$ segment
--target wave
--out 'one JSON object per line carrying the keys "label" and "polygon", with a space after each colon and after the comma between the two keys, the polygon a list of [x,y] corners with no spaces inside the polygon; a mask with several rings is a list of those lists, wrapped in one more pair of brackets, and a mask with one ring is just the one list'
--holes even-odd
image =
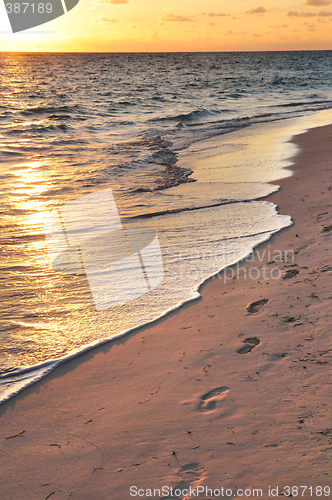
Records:
{"label": "wave", "polygon": [[24,116],[28,116],[38,114],[54,113],[71,112],[75,112],[79,106],[78,105],[75,105],[71,106],[39,106],[37,107],[27,108],[19,113]]}
{"label": "wave", "polygon": [[297,107],[302,106],[319,104],[324,105],[332,105],[332,101],[328,100],[318,100],[314,101],[299,101],[280,104],[273,105],[273,107]]}
{"label": "wave", "polygon": [[17,156],[21,157],[23,156],[24,158],[25,154],[22,152],[18,151],[2,150],[4,151],[0,151],[0,154],[4,156],[9,158]]}
{"label": "wave", "polygon": [[240,202],[248,202],[252,200],[244,200],[221,200],[215,203],[205,205],[192,207],[186,207],[171,209],[164,210],[142,214],[130,217],[128,220],[141,219],[149,219],[155,217],[185,212],[199,210],[216,207],[224,205],[237,203]]}
{"label": "wave", "polygon": [[27,132],[32,133],[44,133],[51,132],[55,131],[57,127],[52,125],[47,125],[49,126],[42,126],[34,127],[32,126],[28,128],[15,128],[6,132],[6,135],[16,135],[21,134],[26,136]]}
{"label": "wave", "polygon": [[20,135],[18,134],[26,135],[27,133],[31,133],[42,134],[50,132],[54,132],[58,130],[62,132],[67,132],[70,128],[69,126],[63,123],[64,124],[54,125],[49,125],[45,126],[45,125],[36,126],[33,124],[26,128],[15,128],[11,130],[8,130],[4,133],[7,135]]}
{"label": "wave", "polygon": [[159,118],[154,118],[149,121],[185,121],[183,122],[189,121],[189,122],[206,118],[227,112],[231,110],[215,110],[201,109],[197,109],[187,113],[175,115],[170,115],[165,117]]}
{"label": "wave", "polygon": [[49,120],[69,120],[73,119],[73,117],[69,115],[63,114],[65,115],[57,114],[53,113],[46,118]]}

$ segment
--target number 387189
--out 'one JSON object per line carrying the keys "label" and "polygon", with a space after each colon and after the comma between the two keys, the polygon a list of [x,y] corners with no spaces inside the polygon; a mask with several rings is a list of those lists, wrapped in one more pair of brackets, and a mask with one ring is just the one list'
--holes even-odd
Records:
{"label": "number 387189", "polygon": [[13,13],[18,14],[26,14],[30,13],[34,14],[37,13],[41,14],[45,13],[50,14],[52,11],[52,4],[50,3],[7,3],[5,4],[8,15]]}

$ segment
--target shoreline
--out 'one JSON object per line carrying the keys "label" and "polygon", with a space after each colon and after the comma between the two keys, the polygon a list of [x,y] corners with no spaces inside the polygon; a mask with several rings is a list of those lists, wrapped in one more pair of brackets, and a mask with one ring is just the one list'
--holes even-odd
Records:
{"label": "shoreline", "polygon": [[[314,291],[305,312],[309,317],[322,301],[310,279],[325,282],[321,294],[326,293],[329,271],[319,271],[323,259],[329,265],[325,248],[331,248],[329,231],[321,232],[332,223],[328,212],[331,178],[331,169],[328,165],[332,125],[313,129],[293,139],[301,147],[291,167],[293,176],[270,183],[281,185],[280,190],[262,199],[276,203],[279,213],[290,213],[294,223],[258,246],[253,253],[278,245],[280,251],[295,249],[298,275],[286,280],[265,282],[247,281],[241,275],[233,282],[210,278],[199,289],[202,297],[185,305],[155,322],[97,348],[55,369],[51,374],[0,406],[3,449],[5,456],[14,451],[16,459],[2,469],[6,475],[4,493],[12,500],[20,490],[27,499],[51,492],[38,484],[47,476],[55,491],[54,498],[68,498],[71,491],[73,497],[91,499],[97,490],[99,499],[109,498],[112,486],[117,498],[129,498],[129,484],[149,484],[156,487],[165,476],[174,483],[218,485],[221,481],[231,487],[263,482],[275,485],[280,474],[293,484],[306,484],[309,469],[322,482],[327,469],[326,483],[331,484],[331,465],[327,466],[327,451],[315,456],[312,442],[306,446],[307,453],[299,464],[299,431],[318,420],[318,432],[328,448],[328,410],[319,415],[295,417],[302,405],[280,403],[284,388],[277,380],[287,381],[286,392],[293,388],[299,399],[317,403],[321,397],[318,393],[319,378],[308,360],[296,362],[290,370],[297,375],[292,379],[288,374],[291,352],[304,350],[317,344],[321,353],[328,350],[328,322],[324,334],[314,332],[320,320],[301,322],[300,302],[307,300],[307,288]],[[316,395],[302,397],[297,383],[302,377],[312,379]],[[246,309],[248,304],[265,299],[269,301],[251,315]],[[251,344],[242,342],[247,338],[259,338],[259,343],[243,355],[235,351],[242,347],[250,349]],[[285,441],[280,441],[279,428],[271,417],[271,406],[278,423],[284,425]],[[296,289],[296,297],[290,296],[291,305],[284,305],[285,289]],[[276,406],[277,400],[286,414],[295,418],[291,426]],[[310,160],[320,162],[320,173],[310,171]],[[310,181],[314,174],[320,175],[321,191]],[[316,218],[316,198],[321,204],[319,220],[312,223],[311,216]],[[261,400],[261,415],[257,415],[252,402]],[[329,362],[326,353],[319,357],[327,364],[319,365],[322,371]],[[263,462],[276,465],[269,475]],[[38,471],[33,484],[29,483],[33,468]],[[252,269],[255,262],[242,263],[242,267]],[[22,469],[24,457],[28,464],[18,474],[18,466]],[[324,243],[323,257],[319,248],[321,239]],[[272,328],[278,330],[278,339],[274,338]],[[11,490],[10,483],[23,489]],[[279,321],[281,317],[296,321]],[[18,438],[5,439],[12,435]],[[252,456],[252,445],[256,454]]]}
{"label": "shoreline", "polygon": [[[312,129],[313,123],[317,126],[332,122],[332,111],[328,109],[306,116],[301,124],[298,118],[290,118],[282,119],[282,127],[277,121],[268,122],[262,134],[261,128],[262,124],[254,124],[247,128],[236,130],[231,135],[231,142],[239,143],[249,136],[252,142],[248,150],[249,156],[260,157],[260,163],[269,164],[273,164],[272,173],[263,174],[262,168],[258,168],[259,178],[245,181],[244,184],[276,185],[278,188],[278,181],[292,175],[289,167],[295,154],[294,148],[287,146],[293,142],[289,138],[293,137],[304,130]],[[59,358],[52,358],[15,371],[10,371],[0,374],[0,382],[15,383],[14,392],[4,390],[1,395],[0,406],[26,389],[41,380],[55,369],[77,357],[117,339],[137,332],[155,324],[172,314],[185,305],[197,301],[200,297],[189,296],[179,303],[168,308],[158,315],[136,326],[128,327],[115,335],[94,341],[87,345],[79,347]],[[221,161],[224,155],[229,163],[233,163],[235,155],[228,157],[228,134],[223,134],[197,141],[181,152],[181,164],[178,168],[182,170],[190,170],[190,166],[194,160],[195,175],[201,178],[196,184],[205,185],[209,180],[203,166],[203,179],[200,164],[202,163],[201,152],[203,152],[203,163],[213,161],[216,157]],[[237,200],[230,200],[200,207],[189,207],[185,210],[179,208],[168,212],[174,214],[179,212],[205,210],[209,208],[219,207],[237,203]],[[203,278],[200,283],[190,290],[190,293],[196,295],[200,293],[201,287],[225,270],[231,268],[233,264],[228,264],[217,272]],[[186,189],[188,182],[174,187],[178,196],[180,190],[180,196],[188,196]],[[265,202],[270,195],[260,196],[256,195],[243,202]],[[138,215],[132,218],[144,219],[167,213],[167,210],[159,213]],[[224,185],[228,183],[235,184],[239,182],[236,178],[232,180],[225,179],[222,172],[219,180]],[[249,166],[242,165],[240,176],[244,175]],[[240,159],[240,165],[243,160],[243,153],[238,150],[237,155]],[[24,381],[29,377],[29,373],[31,378],[28,383],[20,384],[22,376]],[[266,242],[262,241],[252,247],[251,253],[258,246]],[[212,178],[213,182],[217,188],[218,180]],[[213,149],[222,147],[217,154]],[[269,138],[264,145],[264,135]],[[259,138],[263,134],[263,143]],[[220,164],[221,173],[224,165]],[[207,156],[205,150],[211,151]],[[236,264],[246,258],[241,258]],[[197,145],[201,145],[199,149],[196,149]],[[284,216],[290,219],[290,215]],[[272,158],[277,157],[278,161]],[[272,155],[270,150],[272,145]],[[183,152],[185,161],[183,162]],[[215,196],[219,198],[219,193]],[[226,151],[222,148],[226,147]]]}
{"label": "shoreline", "polygon": [[[249,136],[253,142],[248,152],[251,156],[256,157],[260,155],[260,162],[269,164],[272,162],[277,169],[278,173],[268,174],[265,179],[260,167],[259,178],[244,182],[251,184],[279,185],[279,180],[284,179],[293,174],[289,168],[297,152],[287,145],[293,143],[289,139],[307,127],[312,128],[312,121],[325,124],[329,119],[329,110],[317,114],[305,117],[304,123],[300,124],[299,119],[293,118],[283,119],[283,127],[274,122],[269,122],[268,128],[264,130],[263,137],[270,136],[266,144],[259,139],[261,132],[261,124],[255,124],[248,128],[238,130],[234,138],[231,133],[231,143],[240,141]],[[75,358],[115,340],[138,332],[156,324],[183,307],[200,299],[200,291],[207,283],[225,270],[233,267],[228,263],[227,266],[204,278],[191,292],[199,296],[187,298],[181,303],[164,311],[158,316],[139,325],[131,327],[119,332],[115,336],[93,341],[91,344],[77,348],[60,358],[50,359],[13,372],[4,373],[0,375],[0,383],[8,380],[10,385],[14,376],[19,380],[15,382],[15,392],[10,392],[9,397],[4,389],[0,406],[43,379],[64,363],[68,363]],[[216,156],[219,162],[226,156],[226,161],[231,163],[235,160],[233,155],[228,158],[228,134],[206,139],[194,143],[182,153],[180,170],[188,170],[194,160],[195,175],[202,178],[201,166],[202,160],[200,150],[204,151],[203,158],[203,163],[208,162]],[[189,207],[186,211],[204,210],[239,202],[233,201],[214,203],[200,207]],[[269,195],[262,195],[243,201],[268,202]],[[165,211],[150,214],[137,215],[133,217],[143,219],[157,216],[166,212]],[[178,195],[180,189],[184,197],[189,194],[182,189],[188,187],[181,185],[175,188]],[[229,180],[223,178],[223,173],[219,181],[233,184],[239,182],[237,179]],[[203,179],[196,184],[205,183],[210,180],[203,168]],[[269,147],[275,143],[279,146],[269,157]],[[236,155],[242,158],[239,163],[243,162],[243,153],[239,150]],[[241,177],[248,168],[248,165],[241,168]],[[184,210],[179,208],[170,211],[169,213],[176,213]],[[20,380],[23,376],[24,386],[20,388]],[[235,266],[247,258],[243,258],[234,263]],[[29,375],[33,378],[26,383],[26,379]],[[272,160],[273,156],[278,157],[278,161]],[[218,184],[218,180],[214,179],[211,181]],[[251,253],[256,249],[257,245],[252,248]],[[196,149],[198,144],[202,144],[200,148]],[[206,155],[206,149],[211,152]],[[218,153],[214,152],[217,147]],[[262,245],[265,241],[257,244]],[[226,155],[224,149],[226,145]]]}
{"label": "shoreline", "polygon": [[[194,297],[190,296],[181,303],[171,307],[164,311],[153,319],[139,325],[128,328],[116,334],[116,335],[95,341],[88,345],[80,347],[68,353],[60,358],[50,359],[27,367],[16,371],[4,373],[0,375],[0,382],[6,383],[7,379],[9,384],[14,383],[15,387],[14,392],[10,391],[8,396],[8,391],[4,390],[1,395],[0,406],[50,374],[53,370],[75,358],[115,340],[139,331],[155,324],[172,314],[185,305],[194,302],[200,298],[200,291],[202,287],[217,275],[223,272],[224,269],[232,267],[230,263],[226,267],[222,268],[217,272],[203,278],[202,280],[191,292],[198,296]],[[283,120],[285,123],[281,128],[283,137],[281,141],[278,134],[272,138],[272,142],[276,141],[280,145],[287,151],[286,156],[286,161],[284,158],[285,154],[279,149],[278,153],[275,152],[275,156],[280,156],[279,162],[272,162],[281,165],[277,167],[279,174],[274,173],[271,181],[270,175],[267,179],[260,180],[256,179],[245,183],[253,184],[257,183],[261,185],[265,184],[271,186],[274,179],[278,180],[293,175],[288,168],[295,153],[291,151],[287,145],[290,141],[285,138],[292,137],[296,130],[299,130],[298,120],[294,118]],[[190,169],[190,165],[195,158],[199,156],[199,149],[196,150],[197,145],[201,144],[203,151],[207,149],[215,154],[215,142],[220,146],[225,145],[227,149],[227,141],[228,134],[208,139],[204,139],[193,143],[189,150],[194,146],[194,150],[189,153],[185,153],[185,160],[183,165],[178,167],[182,170],[186,170]],[[179,209],[169,210],[173,214],[178,212],[204,210],[229,204],[238,203],[237,199],[196,207],[188,207],[187,210]],[[243,139],[243,132],[247,138],[248,132],[250,137],[259,131],[261,124],[257,124],[243,130],[237,130],[235,141]],[[159,212],[133,216],[135,218],[143,219],[157,216],[166,212],[163,211]],[[257,196],[244,201],[248,202],[253,201],[265,201],[269,195],[266,194],[261,197]],[[320,112],[315,118],[318,122],[322,119],[325,123],[324,113]],[[312,116],[307,116],[305,122],[308,127],[312,126]],[[269,122],[268,132],[274,131],[276,123]],[[263,151],[263,156],[267,164],[272,160]],[[195,163],[195,172],[198,173],[200,169],[200,165]],[[182,190],[184,185],[176,186],[177,195],[179,195],[178,189]],[[185,197],[189,195],[185,190],[181,195]],[[221,151],[217,157],[224,156],[225,152]],[[236,183],[239,182],[235,179],[227,182]],[[235,158],[231,157],[228,162],[232,162]],[[254,154],[258,155],[257,146]],[[20,384],[22,376],[24,383]],[[26,379],[30,377],[32,379],[27,382]],[[251,253],[256,247],[257,245],[252,248]],[[241,258],[235,265],[243,260]],[[300,130],[304,127],[302,123]],[[261,246],[264,242],[257,244]],[[180,161],[183,163],[183,156]],[[209,155],[204,159],[209,159]],[[220,179],[223,183],[225,179]],[[277,125],[277,129],[281,127]]]}

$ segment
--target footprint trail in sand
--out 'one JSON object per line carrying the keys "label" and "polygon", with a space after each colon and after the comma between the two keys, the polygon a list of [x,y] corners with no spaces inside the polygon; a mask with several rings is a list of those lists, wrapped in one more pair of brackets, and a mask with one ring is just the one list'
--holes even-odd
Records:
{"label": "footprint trail in sand", "polygon": [[243,342],[244,345],[237,349],[236,352],[239,354],[246,354],[250,352],[256,347],[260,344],[260,339],[257,337],[252,337],[245,339]]}

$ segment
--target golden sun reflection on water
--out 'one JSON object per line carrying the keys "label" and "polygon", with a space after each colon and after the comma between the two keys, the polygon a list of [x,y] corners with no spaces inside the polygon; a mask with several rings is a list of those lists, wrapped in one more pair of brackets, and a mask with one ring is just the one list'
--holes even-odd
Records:
{"label": "golden sun reflection on water", "polygon": [[17,165],[13,171],[13,175],[17,176],[17,182],[14,183],[11,200],[13,203],[16,209],[31,211],[41,211],[45,210],[45,201],[40,200],[39,197],[54,185],[47,174],[47,170],[44,168],[47,162],[35,161]]}
{"label": "golden sun reflection on water", "polygon": [[[17,123],[16,125],[21,129],[27,129],[31,126],[39,126],[43,124],[46,121],[44,117],[43,119],[30,121],[26,121],[23,123]],[[11,124],[1,126],[4,129],[12,129],[13,127],[13,123],[9,123]],[[19,140],[22,141],[22,140],[23,139]]]}
{"label": "golden sun reflection on water", "polygon": [[[16,164],[11,170],[14,180],[11,185],[9,200],[11,209],[9,217],[11,217],[17,228],[17,235],[26,240],[23,250],[22,260],[37,268],[47,271],[49,265],[43,234],[44,235],[43,213],[49,209],[49,205],[53,202],[43,195],[55,185],[50,176],[51,168],[46,161],[34,160],[20,164]],[[47,272],[47,280],[51,273]]]}
{"label": "golden sun reflection on water", "polygon": [[[54,271],[51,267],[45,241],[45,230],[44,223],[47,212],[54,209],[57,201],[49,191],[56,188],[56,168],[48,158],[39,159],[36,155],[23,162],[7,165],[4,171],[10,175],[10,181],[2,186],[8,193],[6,200],[6,209],[3,215],[5,229],[2,234],[2,257],[1,264],[5,288],[2,294],[2,302],[3,324],[11,343],[22,347],[19,357],[22,366],[40,362],[48,357],[55,358],[61,356],[65,344],[69,343],[73,349],[81,345],[82,327],[78,318],[82,317],[82,308],[92,302],[85,281],[85,277],[68,277]],[[9,352],[3,367],[9,370],[17,361],[11,361],[11,354]]]}

